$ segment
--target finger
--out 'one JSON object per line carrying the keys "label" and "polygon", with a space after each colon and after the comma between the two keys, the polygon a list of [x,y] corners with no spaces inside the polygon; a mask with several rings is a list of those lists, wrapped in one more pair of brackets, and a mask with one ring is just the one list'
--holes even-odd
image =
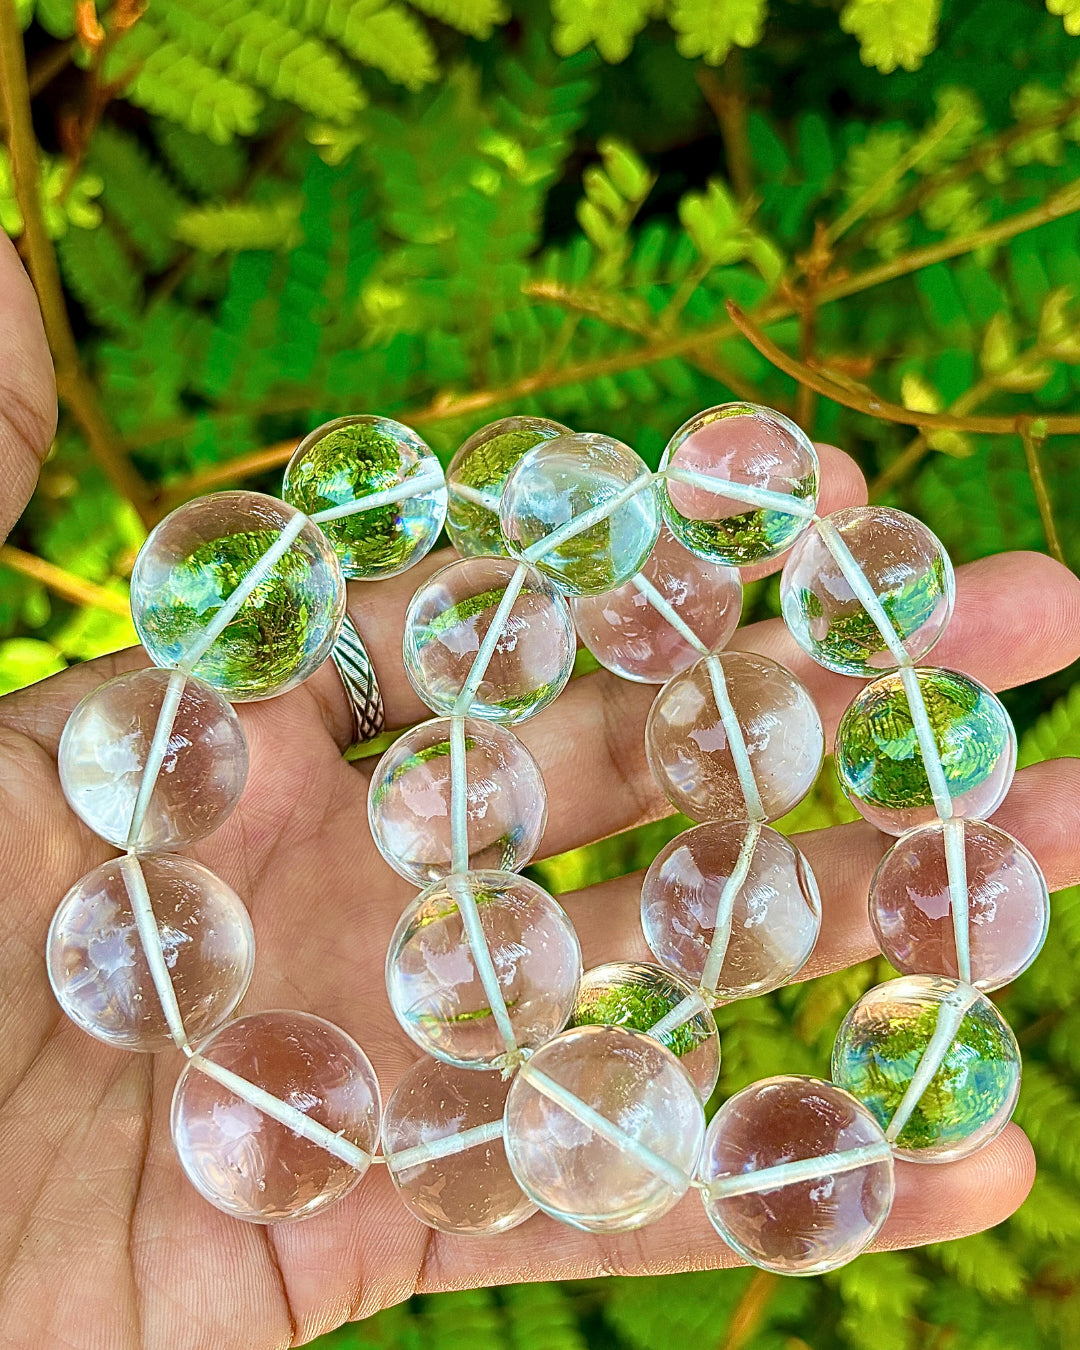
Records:
{"label": "finger", "polygon": [[5,484],[0,502],[0,541],[5,537],[28,500],[36,483],[40,467],[56,429],[56,395],[52,364],[35,293],[10,240],[0,231],[0,479]]}
{"label": "finger", "polygon": [[[654,686],[630,685],[603,671],[570,684],[554,708],[522,726],[518,732],[538,757],[548,789],[549,817],[543,855],[555,854],[669,813],[671,808],[651,778],[644,754],[644,725],[656,691]],[[931,660],[951,663],[997,689],[1046,676],[1080,658],[1080,580],[1048,556],[1013,552],[964,566],[957,570],[957,600],[954,622],[932,654]],[[829,740],[841,713],[861,686],[857,680],[827,671],[801,652],[779,619],[738,630],[733,645],[774,657],[806,683],[821,713]],[[1008,631],[1004,632],[1001,614],[1007,615]]]}
{"label": "finger", "polygon": [[[610,1236],[592,1235],[565,1227],[541,1216],[510,1232],[492,1239],[458,1238],[439,1233],[430,1241],[416,1293],[529,1280],[580,1279],[609,1274],[632,1275],[706,1269],[743,1264],[712,1228],[697,1197],[689,1193],[665,1219],[647,1228]],[[955,1163],[931,1166],[900,1162],[896,1166],[896,1198],[876,1248],[903,1248],[962,1237],[1002,1222],[1020,1206],[1031,1188],[1035,1167],[1031,1145],[1019,1127],[1012,1125],[976,1155]]]}

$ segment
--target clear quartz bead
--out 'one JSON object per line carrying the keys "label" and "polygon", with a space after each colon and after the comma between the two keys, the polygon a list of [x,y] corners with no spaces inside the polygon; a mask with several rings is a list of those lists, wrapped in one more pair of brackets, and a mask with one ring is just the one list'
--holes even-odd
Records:
{"label": "clear quartz bead", "polygon": [[[451,765],[451,718],[437,718],[417,726],[395,741],[381,758],[372,777],[367,804],[372,837],[385,861],[405,878],[422,887],[448,874],[452,868]],[[526,746],[504,727],[474,719],[465,719],[466,819],[470,868],[515,871],[526,865],[538,847],[546,824],[547,798],[540,769]]]}
{"label": "clear quartz bead", "polygon": [[566,1031],[539,1050],[519,1072],[510,1089],[505,1112],[505,1139],[509,1163],[522,1189],[550,1216],[588,1232],[609,1233],[636,1228],[659,1219],[681,1199],[690,1185],[703,1140],[705,1124],[702,1100],[691,1078],[675,1056],[652,1038],[622,1027],[596,1025]]}
{"label": "clear quartz bead", "polygon": [[[452,713],[503,601],[507,585],[514,583],[518,565],[507,558],[466,556],[436,573],[418,589],[406,613],[403,645],[406,674],[420,698],[436,713]],[[528,719],[552,703],[569,680],[576,653],[575,635],[567,603],[554,584],[531,567],[502,623],[502,631],[466,712],[471,716],[509,724]]]}
{"label": "clear quartz bead", "polygon": [[365,497],[412,483],[415,490],[395,501],[324,521],[322,526],[348,578],[370,580],[394,576],[420,561],[432,548],[442,528],[447,508],[447,491],[441,465],[426,443],[410,428],[390,418],[371,415],[353,415],[336,419],[313,430],[301,441],[286,467],[282,496],[308,515],[351,505]]}
{"label": "clear quartz bead", "polygon": [[383,1154],[400,1199],[413,1215],[432,1228],[452,1234],[491,1235],[513,1228],[536,1212],[536,1205],[525,1196],[509,1168],[503,1141],[503,1114],[510,1083],[500,1073],[458,1068],[426,1057],[405,1073],[386,1104],[383,1121]]}
{"label": "clear quartz bead", "polygon": [[888,1216],[894,1193],[893,1159],[879,1123],[854,1097],[831,1084],[787,1074],[755,1083],[725,1101],[709,1126],[699,1172],[706,1215],[722,1238],[743,1258],[763,1269],[786,1275],[813,1275],[834,1269],[853,1259],[873,1241]]}
{"label": "clear quartz bead", "polygon": [[113,859],[94,869],[71,889],[54,914],[47,941],[47,968],[53,990],[64,1012],[81,1028],[115,1048],[151,1052],[175,1047],[138,930],[130,887],[139,885],[137,876],[128,881],[132,868],[139,868],[156,924],[163,960],[189,1042],[203,1040],[231,1017],[247,989],[254,963],[254,938],[249,915],[239,898],[224,882],[194,860],[179,855],[142,855],[136,860]]}
{"label": "clear quartz bead", "polygon": [[[452,1064],[473,1069],[500,1067],[514,1057],[485,982],[483,962],[489,959],[517,1051],[531,1051],[562,1030],[571,1015],[582,968],[579,944],[570,920],[555,900],[533,882],[509,872],[477,872],[447,877],[420,894],[404,911],[391,939],[386,960],[386,980],[390,1004],[402,1028],[428,1054]],[[486,949],[478,960],[469,936],[466,906],[470,897],[475,906]]]}
{"label": "clear quartz bead", "polygon": [[[98,835],[120,848],[126,848],[140,789],[171,682],[178,688],[181,676],[152,667],[116,676],[89,693],[72,711],[61,737],[57,759],[61,785],[71,809]],[[194,677],[185,678],[160,761],[160,766],[135,845],[141,852],[184,848],[218,828],[234,809],[244,787],[248,766],[247,744],[234,709],[215,689]]]}
{"label": "clear quartz bead", "polygon": [[[277,1010],[252,1014],[226,1024],[198,1048],[197,1054],[259,1088],[329,1132],[322,1140],[306,1137],[203,1071],[196,1060],[190,1060],[177,1081],[171,1109],[172,1140],[185,1174],[204,1198],[234,1218],[265,1224],[300,1219],[319,1213],[351,1191],[363,1175],[377,1144],[380,1119],[379,1085],[366,1055],[351,1037],[333,1024],[307,1013]],[[349,1148],[350,1158],[341,1157],[332,1136]]]}
{"label": "clear quartz bead", "polygon": [[[583,642],[602,665],[621,677],[639,682],[661,684],[700,658],[701,650],[649,599],[651,592],[631,580],[601,596],[576,597],[570,601],[575,624]],[[725,646],[739,623],[743,585],[736,569],[705,561],[687,550],[663,527],[640,575],[708,651]]]}
{"label": "clear quartz bead", "polygon": [[252,491],[231,491],[195,499],[174,510],[154,528],[139,553],[131,579],[131,610],[140,638],[155,666],[172,667],[188,662],[196,674],[232,701],[262,700],[284,692],[311,676],[328,656],[345,614],[345,584],[336,555],[323,532],[285,501]]}

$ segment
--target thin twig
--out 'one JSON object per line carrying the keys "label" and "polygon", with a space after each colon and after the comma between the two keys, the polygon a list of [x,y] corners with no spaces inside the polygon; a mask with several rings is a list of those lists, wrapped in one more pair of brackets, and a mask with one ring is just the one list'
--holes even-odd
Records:
{"label": "thin twig", "polygon": [[1048,433],[1044,429],[1047,419],[1020,418],[1016,424],[1024,449],[1028,472],[1035,494],[1048,549],[1052,556],[1065,565],[1066,560],[1053,515],[1052,506],[1043,473],[1039,453]]}
{"label": "thin twig", "polygon": [[55,365],[58,394],[81,428],[92,451],[116,489],[132,503],[145,522],[151,519],[147,486],[118,445],[112,429],[100,408],[94,386],[86,376],[68,316],[55,253],[46,230],[40,195],[38,149],[33,128],[24,47],[12,0],[0,0],[0,90],[17,202],[23,221],[23,250],[37,295]]}
{"label": "thin twig", "polygon": [[748,136],[747,101],[741,85],[741,53],[736,46],[730,52],[724,64],[725,78],[724,82],[709,66],[699,66],[696,72],[698,85],[717,118],[723,142],[729,178],[736,197],[744,201],[751,195],[753,188],[752,161]]}
{"label": "thin twig", "polygon": [[129,616],[129,606],[125,597],[69,572],[45,560],[9,544],[1,544],[0,549],[0,564],[44,585],[58,595],[76,605],[99,607],[124,617]]}
{"label": "thin twig", "polygon": [[729,1321],[723,1339],[719,1342],[718,1350],[741,1350],[757,1331],[766,1312],[768,1303],[780,1282],[780,1277],[772,1272],[759,1270],[752,1277],[741,1294]]}

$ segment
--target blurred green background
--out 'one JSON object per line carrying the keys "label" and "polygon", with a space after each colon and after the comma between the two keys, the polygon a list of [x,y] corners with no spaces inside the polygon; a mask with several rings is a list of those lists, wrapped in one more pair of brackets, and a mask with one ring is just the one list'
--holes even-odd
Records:
{"label": "blurred green background", "polygon": [[[62,400],[60,429],[36,496],[0,556],[0,690],[130,642],[126,581],[145,529],[171,505],[219,484],[278,487],[280,467],[299,434],[337,413],[377,410],[415,425],[445,459],[469,432],[498,415],[530,411],[623,438],[654,463],[671,432],[699,407],[745,396],[782,408],[859,459],[875,498],[919,513],[960,563],[1005,548],[1051,548],[1080,565],[1080,467],[1072,415],[1080,389],[1080,253],[1080,0],[409,0],[113,0],[0,0],[0,52],[14,107],[0,156],[0,218],[45,286]],[[326,1347],[700,1350],[1017,1350],[1080,1345],[1080,1010],[1080,893],[1056,895],[1051,940],[1034,969],[997,997],[1020,1035],[1027,1067],[1018,1118],[1036,1142],[1041,1168],[1032,1199],[998,1231],[916,1252],[870,1256],[829,1277],[799,1282],[740,1271],[515,1288],[423,1298],[327,1338]],[[723,1095],[774,1071],[824,1073],[842,1012],[884,971],[869,964],[722,1011]],[[1005,695],[1022,735],[1022,762],[1080,751],[1080,687],[1075,670]],[[536,868],[559,891],[641,866],[679,826],[670,821]],[[729,298],[836,397],[820,397],[775,368],[728,321]],[[789,826],[804,829],[847,817],[828,770]],[[929,429],[879,416],[881,400],[921,413],[948,410],[960,425]],[[776,581],[748,587],[747,617],[776,613]],[[980,414],[998,414],[1000,435],[965,427]],[[20,61],[24,40],[29,90],[9,80]]]}

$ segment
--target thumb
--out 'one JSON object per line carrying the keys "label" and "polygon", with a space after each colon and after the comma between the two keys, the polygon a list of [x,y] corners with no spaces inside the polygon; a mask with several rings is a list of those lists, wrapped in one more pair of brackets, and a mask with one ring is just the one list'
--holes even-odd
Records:
{"label": "thumb", "polygon": [[36,295],[10,240],[0,232],[0,541],[5,537],[20,514],[34,489],[42,461],[55,434],[57,411],[54,373]]}

